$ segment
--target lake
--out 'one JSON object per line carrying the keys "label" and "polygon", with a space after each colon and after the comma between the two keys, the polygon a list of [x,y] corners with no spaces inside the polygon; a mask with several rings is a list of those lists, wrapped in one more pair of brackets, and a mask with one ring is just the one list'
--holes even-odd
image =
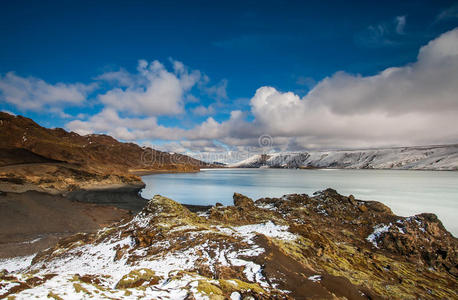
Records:
{"label": "lake", "polygon": [[458,172],[440,171],[384,170],[313,169],[303,170],[297,169],[205,169],[198,173],[186,173],[158,174],[142,176],[146,186],[141,195],[150,200],[156,193],[185,204],[206,205],[212,205],[219,202],[225,205],[232,205],[232,196],[235,191],[256,199],[263,197],[279,197],[286,194],[297,193],[305,193],[310,195],[317,191],[330,187],[345,195],[353,194],[357,199],[366,200],[377,200],[389,206],[396,215],[407,216],[425,212],[435,213],[449,231],[458,237]]}

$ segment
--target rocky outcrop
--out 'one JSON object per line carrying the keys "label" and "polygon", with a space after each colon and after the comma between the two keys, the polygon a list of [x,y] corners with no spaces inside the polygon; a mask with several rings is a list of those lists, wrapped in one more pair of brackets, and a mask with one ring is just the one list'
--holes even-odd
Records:
{"label": "rocky outcrop", "polygon": [[31,265],[21,270],[0,273],[1,297],[11,296],[28,297],[45,297],[51,294],[57,297],[103,297],[112,298],[135,297],[178,299],[416,299],[457,299],[457,241],[433,214],[422,214],[407,218],[394,215],[388,207],[375,201],[363,201],[338,194],[335,190],[327,189],[310,196],[303,194],[286,195],[281,198],[263,198],[255,201],[240,194],[234,194],[234,206],[215,205],[205,213],[196,214],[170,199],[157,195],[132,219],[111,226],[92,234],[80,234],[60,241],[56,246],[36,255]]}

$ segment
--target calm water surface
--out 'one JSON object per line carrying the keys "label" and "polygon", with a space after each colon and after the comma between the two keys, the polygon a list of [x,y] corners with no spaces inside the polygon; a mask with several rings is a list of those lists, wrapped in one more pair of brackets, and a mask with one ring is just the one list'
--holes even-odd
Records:
{"label": "calm water surface", "polygon": [[185,204],[212,205],[218,202],[228,205],[232,205],[232,196],[235,191],[256,199],[263,197],[279,197],[286,194],[297,193],[306,193],[310,195],[314,192],[330,187],[345,195],[353,194],[357,199],[368,200],[377,200],[389,206],[396,215],[408,216],[424,212],[431,212],[437,214],[447,229],[458,237],[458,172],[436,171],[382,170],[343,170],[331,169],[309,170],[283,169],[210,169],[195,173],[163,174],[150,175],[142,177],[147,187],[142,191],[142,196],[149,199],[157,193]]}

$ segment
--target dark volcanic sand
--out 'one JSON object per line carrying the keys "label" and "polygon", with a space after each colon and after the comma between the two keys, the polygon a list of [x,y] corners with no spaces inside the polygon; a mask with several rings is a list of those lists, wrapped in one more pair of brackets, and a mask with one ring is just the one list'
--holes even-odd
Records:
{"label": "dark volcanic sand", "polygon": [[[126,218],[130,218],[134,214],[142,209],[148,201],[139,196],[137,187],[127,187],[120,188],[107,188],[98,190],[70,192],[67,196],[55,195],[33,191],[22,193],[8,193],[0,192],[0,258],[30,255],[55,245],[59,239],[80,232],[94,232],[99,229]],[[193,212],[200,212],[208,210],[211,206],[204,206],[184,205]]]}
{"label": "dark volcanic sand", "polygon": [[121,209],[117,207],[72,201],[65,197],[52,195],[32,191],[22,193],[0,193],[0,258],[27,255],[32,254],[54,245],[58,239],[79,232],[92,232],[112,223],[131,216],[129,209]]}

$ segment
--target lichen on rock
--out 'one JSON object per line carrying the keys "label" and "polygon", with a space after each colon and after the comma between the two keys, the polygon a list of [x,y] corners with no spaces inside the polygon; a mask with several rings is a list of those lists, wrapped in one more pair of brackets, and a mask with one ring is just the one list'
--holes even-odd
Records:
{"label": "lichen on rock", "polygon": [[0,296],[10,295],[18,298],[43,297],[67,298],[72,293],[89,297],[104,298],[205,299],[303,299],[417,299],[457,298],[457,241],[433,214],[422,214],[406,218],[394,215],[389,208],[375,201],[364,201],[338,194],[335,190],[328,189],[311,196],[303,194],[292,194],[277,198],[263,198],[255,201],[240,194],[234,194],[234,206],[213,206],[204,219],[173,200],[157,195],[134,218],[113,225],[94,234],[80,234],[60,241],[55,247],[38,254],[28,268],[13,272],[2,272],[0,279]]}

